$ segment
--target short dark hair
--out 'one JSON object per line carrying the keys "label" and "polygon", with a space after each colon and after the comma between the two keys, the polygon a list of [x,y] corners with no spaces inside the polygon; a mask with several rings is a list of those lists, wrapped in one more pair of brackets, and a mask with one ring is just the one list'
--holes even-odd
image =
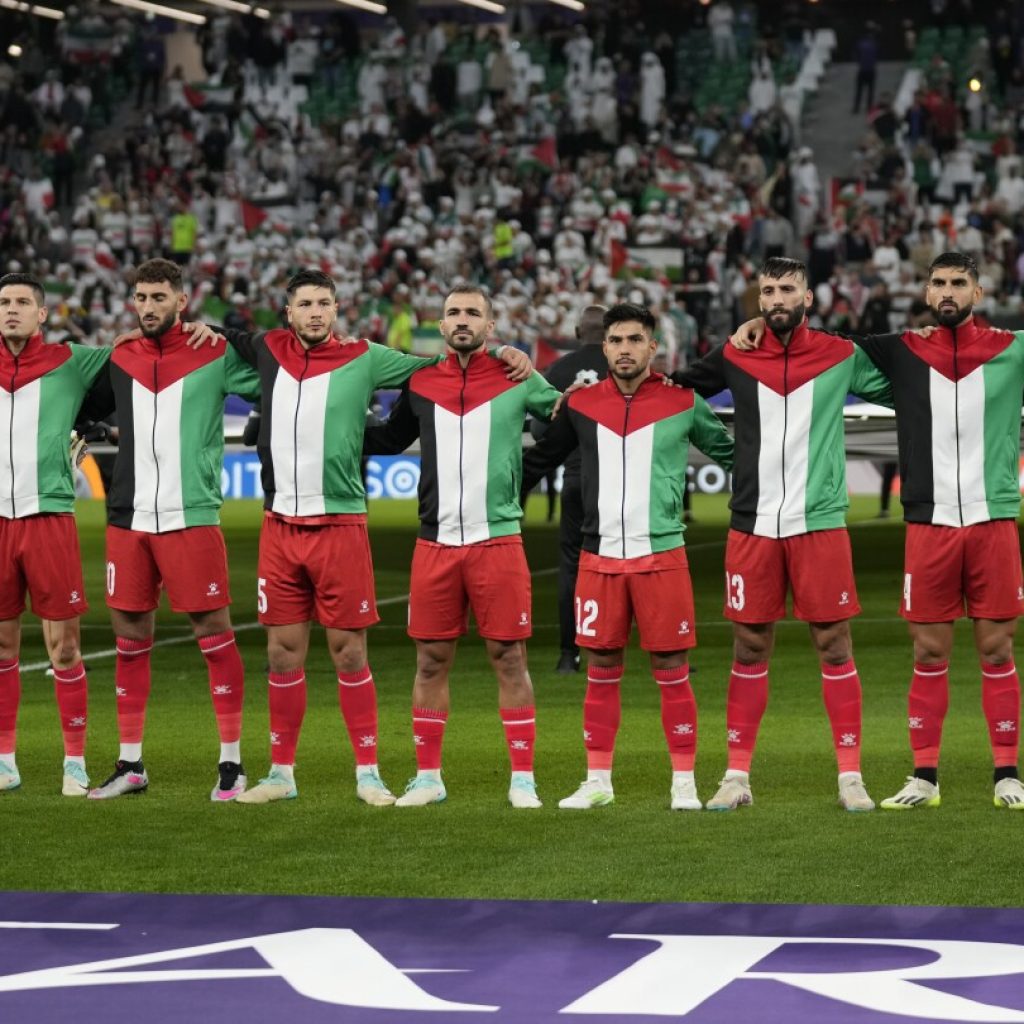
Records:
{"label": "short dark hair", "polygon": [[484,287],[468,283],[461,283],[453,286],[446,292],[445,299],[453,295],[465,295],[469,294],[481,296],[484,299],[485,307],[488,316],[493,316],[493,305],[490,294]]}
{"label": "short dark hair", "polygon": [[930,278],[935,269],[951,269],[965,271],[976,284],[979,279],[979,272],[976,260],[970,255],[954,251],[949,251],[941,254],[933,260],[928,270],[928,277]]}
{"label": "short dark hair", "polygon": [[807,266],[803,261],[784,257],[770,257],[763,262],[758,270],[758,277],[765,277],[776,280],[786,276],[795,276],[802,277],[806,282],[808,279]]}
{"label": "short dark hair", "polygon": [[20,273],[10,273],[0,278],[0,290],[8,286],[25,286],[31,289],[38,304],[41,306],[45,306],[45,292],[40,282],[30,274]]}
{"label": "short dark hair", "polygon": [[632,321],[637,321],[651,333],[655,332],[656,324],[656,318],[646,306],[627,302],[614,305],[605,312],[602,319],[602,325],[606,333],[613,324]]}
{"label": "short dark hair", "polygon": [[331,276],[320,270],[310,269],[304,269],[293,275],[286,285],[286,292],[290,303],[299,288],[309,286],[328,289],[332,296],[336,296],[336,285],[334,280]]}
{"label": "short dark hair", "polygon": [[142,263],[136,268],[132,282],[132,288],[141,283],[149,283],[154,284],[167,281],[175,292],[183,291],[183,278],[180,266],[175,262],[161,258],[153,258]]}

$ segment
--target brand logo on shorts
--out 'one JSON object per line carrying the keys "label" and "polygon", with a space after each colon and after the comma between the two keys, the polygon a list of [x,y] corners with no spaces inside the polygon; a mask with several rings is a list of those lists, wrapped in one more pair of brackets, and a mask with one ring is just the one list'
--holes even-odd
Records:
{"label": "brand logo on shorts", "polygon": [[528,612],[523,611],[520,616],[519,625],[528,625],[529,619]]}
{"label": "brand logo on shorts", "polygon": [[365,599],[360,602],[360,613],[368,613],[369,609],[369,600]]}
{"label": "brand logo on shorts", "polygon": [[218,582],[209,582],[207,590],[207,596],[216,596],[220,595],[220,590]]}
{"label": "brand logo on shorts", "polygon": [[78,603],[81,599],[80,594],[77,590],[73,590],[70,595],[69,602],[70,604],[74,604]]}
{"label": "brand logo on shorts", "polygon": [[843,591],[841,594],[839,602],[839,606],[844,606],[849,604],[849,596],[848,592]]}
{"label": "brand logo on shorts", "polygon": [[690,624],[688,620],[681,621],[678,633],[680,635],[686,636],[690,634]]}

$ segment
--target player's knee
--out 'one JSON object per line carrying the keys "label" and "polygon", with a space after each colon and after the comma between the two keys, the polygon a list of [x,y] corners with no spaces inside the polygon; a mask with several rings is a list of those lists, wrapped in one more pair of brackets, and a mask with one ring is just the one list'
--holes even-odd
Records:
{"label": "player's knee", "polygon": [[417,676],[421,682],[428,684],[446,679],[452,660],[452,652],[449,644],[432,644],[422,643],[417,645]]}
{"label": "player's knee", "polygon": [[78,663],[81,659],[80,645],[76,639],[72,638],[57,641],[51,645],[48,652],[53,666],[58,669],[67,669]]}
{"label": "player's knee", "polygon": [[980,660],[989,665],[998,666],[1011,663],[1014,659],[1013,638],[1000,636],[986,639],[977,643]]}

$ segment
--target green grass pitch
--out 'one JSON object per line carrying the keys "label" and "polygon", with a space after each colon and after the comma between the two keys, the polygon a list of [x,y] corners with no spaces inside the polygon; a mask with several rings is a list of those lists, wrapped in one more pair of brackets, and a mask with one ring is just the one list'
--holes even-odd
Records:
{"label": "green grass pitch", "polygon": [[[368,808],[355,800],[352,758],[321,633],[315,630],[308,667],[309,708],[299,749],[298,801],[262,807],[211,804],[217,748],[205,670],[194,641],[157,648],[145,751],[151,792],[102,804],[60,797],[60,738],[51,682],[40,669],[24,672],[18,749],[23,788],[0,797],[1,888],[33,890],[291,893],[342,895],[609,900],[1016,905],[1020,902],[1024,817],[993,808],[988,743],[980,705],[978,668],[967,625],[958,626],[942,771],[943,806],[936,811],[850,815],[835,804],[835,768],[816,664],[804,625],[782,623],[771,675],[771,697],[753,769],[754,806],[729,814],[669,812],[669,770],[654,685],[642,652],[631,649],[623,692],[624,715],[617,749],[615,806],[586,813],[559,812],[556,800],[573,790],[585,773],[580,727],[584,677],[554,676],[558,642],[555,602],[556,529],[540,521],[542,498],[533,498],[525,532],[534,585],[535,634],[529,648],[539,721],[537,776],[544,809],[518,813],[506,806],[507,758],[496,708],[496,686],[478,639],[471,635],[461,645],[452,682],[452,709],[444,748],[448,803],[421,809]],[[850,519],[863,613],[853,626],[857,661],[865,688],[864,773],[876,801],[896,791],[908,770],[905,694],[912,662],[905,626],[895,614],[901,583],[903,526],[872,520],[875,499],[856,499]],[[376,502],[370,520],[383,622],[370,633],[371,662],[379,690],[382,772],[394,790],[415,772],[408,711],[414,652],[404,630],[408,567],[415,534],[415,508],[410,502]],[[697,496],[696,523],[688,532],[700,645],[692,656],[700,715],[697,775],[701,796],[710,797],[725,766],[725,691],[731,656],[730,631],[721,614],[724,498]],[[222,515],[231,559],[234,623],[248,674],[243,754],[252,782],[268,767],[263,633],[253,626],[259,509],[253,502],[231,502]],[[83,622],[91,692],[88,761],[94,781],[104,778],[117,749],[113,688],[112,639],[103,602],[102,507],[82,502],[77,512],[92,609]],[[26,615],[21,663],[30,666],[45,660],[38,622]],[[162,609],[156,638],[189,637],[185,620]]]}

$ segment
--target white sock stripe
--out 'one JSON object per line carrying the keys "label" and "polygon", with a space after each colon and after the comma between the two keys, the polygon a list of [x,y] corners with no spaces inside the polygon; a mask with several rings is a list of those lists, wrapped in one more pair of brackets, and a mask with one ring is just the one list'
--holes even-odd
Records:
{"label": "white sock stripe", "polygon": [[1015,666],[1012,666],[1008,671],[996,673],[982,671],[982,676],[986,678],[1004,678],[1015,675],[1017,670]]}
{"label": "white sock stripe", "polygon": [[132,657],[151,652],[152,648],[152,643],[150,646],[134,650],[123,650],[119,645],[117,651],[118,656],[125,657]]}
{"label": "white sock stripe", "polygon": [[529,719],[517,720],[503,720],[503,725],[509,726],[510,725],[520,725],[533,724],[537,721],[534,717]]}
{"label": "white sock stripe", "polygon": [[55,680],[60,683],[67,684],[78,682],[86,678],[86,672],[83,665],[80,672],[76,676],[68,678],[57,674],[63,670],[55,670],[54,675]]}
{"label": "white sock stripe", "polygon": [[587,682],[590,684],[611,684],[616,685],[621,682],[621,677],[610,679],[594,679],[588,675]]}
{"label": "white sock stripe", "polygon": [[689,682],[689,673],[681,678],[669,680],[656,680],[659,686],[670,686],[681,685]]}
{"label": "white sock stripe", "polygon": [[200,643],[200,649],[203,654],[206,655],[218,650],[225,648],[234,644],[235,642],[233,636],[230,640],[212,647],[205,647]]}
{"label": "white sock stripe", "polygon": [[341,680],[339,677],[338,682],[340,686],[351,687],[359,687],[373,682],[372,674],[368,674],[364,679],[358,681],[352,682]]}
{"label": "white sock stripe", "polygon": [[0,668],[0,673],[4,672],[17,670],[19,668],[20,662],[16,660],[12,664]]}
{"label": "white sock stripe", "polygon": [[279,688],[287,688],[306,683],[305,675],[299,679],[291,682],[280,683],[268,680],[268,685]]}
{"label": "white sock stripe", "polygon": [[916,668],[914,670],[914,674],[924,677],[935,677],[945,675],[948,673],[948,667],[934,671],[926,671]]}
{"label": "white sock stripe", "polygon": [[758,673],[747,673],[739,672],[733,669],[730,675],[745,679],[753,679],[764,678],[768,676],[768,670]]}
{"label": "white sock stripe", "polygon": [[427,718],[417,717],[413,717],[412,721],[415,722],[425,723],[426,722],[437,722],[446,723],[447,719],[445,718],[439,718],[433,717]]}
{"label": "white sock stripe", "polygon": [[829,674],[822,670],[822,680],[836,680],[853,677],[858,675],[856,668],[853,671],[839,674]]}

